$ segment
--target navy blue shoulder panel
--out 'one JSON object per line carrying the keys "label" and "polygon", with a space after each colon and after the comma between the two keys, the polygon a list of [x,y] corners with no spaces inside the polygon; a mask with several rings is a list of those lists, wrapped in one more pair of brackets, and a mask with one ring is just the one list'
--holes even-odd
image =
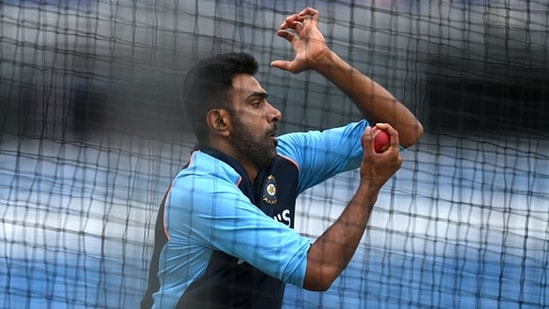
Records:
{"label": "navy blue shoulder panel", "polygon": [[[220,251],[214,251],[211,257],[205,274],[190,285],[180,299],[176,308],[281,308],[284,294],[285,284],[279,280],[264,273],[250,265]],[[277,157],[271,166],[260,171],[254,184],[249,178],[243,167],[233,159],[214,149],[201,147],[201,150],[232,166],[243,178],[238,188],[259,208],[268,216],[293,228],[294,227],[295,205],[297,194],[298,168],[290,161],[282,157]],[[149,281],[148,288],[141,303],[141,309],[151,308],[153,303],[152,295],[159,289],[159,280],[157,276],[159,255],[161,250],[167,241],[163,228],[162,219],[166,195],[158,212],[155,230],[155,245],[149,271]]]}
{"label": "navy blue shoulder panel", "polygon": [[164,231],[163,225],[164,211],[164,206],[169,190],[168,190],[163,199],[160,207],[158,213],[155,225],[155,234],[154,249],[152,258],[150,263],[149,272],[149,276],[148,287],[146,292],[141,302],[141,309],[148,309],[152,308],[153,302],[153,294],[159,290],[160,286],[159,278],[157,276],[159,268],[159,259],[161,250],[164,246],[168,240]]}

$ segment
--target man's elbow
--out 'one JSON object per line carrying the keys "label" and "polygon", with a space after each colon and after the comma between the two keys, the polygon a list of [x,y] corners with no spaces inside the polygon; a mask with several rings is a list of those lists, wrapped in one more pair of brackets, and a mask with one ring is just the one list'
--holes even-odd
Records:
{"label": "man's elbow", "polygon": [[424,132],[424,129],[422,124],[418,121],[417,121],[415,125],[409,130],[406,131],[407,134],[403,137],[401,133],[400,139],[400,143],[403,147],[407,148],[412,146],[416,144],[422,136]]}
{"label": "man's elbow", "polygon": [[309,282],[305,282],[304,287],[306,290],[319,292],[323,292],[328,290],[331,286],[334,281],[335,280],[318,280],[320,281]]}
{"label": "man's elbow", "polygon": [[329,289],[333,283],[337,278],[341,272],[341,269],[334,267],[324,267],[319,269],[315,272],[310,270],[309,268],[304,282],[304,288],[311,291],[325,291]]}
{"label": "man's elbow", "polygon": [[420,123],[422,122],[417,121],[416,125],[414,127],[414,131],[413,129],[414,135],[413,145],[414,144],[416,144],[422,136],[424,132],[424,129],[422,124]]}

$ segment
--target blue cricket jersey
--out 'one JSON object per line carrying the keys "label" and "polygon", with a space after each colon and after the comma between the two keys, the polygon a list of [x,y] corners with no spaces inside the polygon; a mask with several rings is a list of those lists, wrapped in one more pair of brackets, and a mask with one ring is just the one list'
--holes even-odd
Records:
{"label": "blue cricket jersey", "polygon": [[307,264],[307,255],[311,241],[294,230],[295,203],[298,195],[307,189],[339,173],[359,167],[363,156],[361,138],[368,123],[365,119],[342,127],[327,130],[285,134],[278,137],[278,156],[270,167],[261,169],[254,184],[248,177],[243,167],[230,157],[212,148],[203,147],[192,153],[188,165],[177,174],[161,205],[156,222],[155,245],[149,276],[149,286],[142,303],[143,308],[281,308],[286,282],[303,287]]}

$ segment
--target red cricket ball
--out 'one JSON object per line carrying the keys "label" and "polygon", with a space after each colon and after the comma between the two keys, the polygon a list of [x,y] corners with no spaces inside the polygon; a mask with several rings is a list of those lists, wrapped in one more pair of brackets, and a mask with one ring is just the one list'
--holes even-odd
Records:
{"label": "red cricket ball", "polygon": [[374,149],[377,153],[381,153],[388,149],[390,145],[390,138],[389,134],[385,131],[381,130],[376,130],[374,133]]}

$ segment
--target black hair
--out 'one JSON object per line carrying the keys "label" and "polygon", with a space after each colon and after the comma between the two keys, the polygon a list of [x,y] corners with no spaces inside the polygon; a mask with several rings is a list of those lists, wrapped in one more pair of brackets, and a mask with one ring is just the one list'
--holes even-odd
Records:
{"label": "black hair", "polygon": [[192,66],[187,73],[183,83],[182,92],[182,101],[185,113],[199,143],[205,142],[207,138],[209,129],[206,123],[206,116],[209,110],[216,108],[225,108],[231,110],[229,93],[232,88],[232,82],[235,75],[243,73],[253,75],[257,72],[258,64],[254,57],[246,53],[241,52],[239,53],[229,53],[216,55],[200,60]]}

